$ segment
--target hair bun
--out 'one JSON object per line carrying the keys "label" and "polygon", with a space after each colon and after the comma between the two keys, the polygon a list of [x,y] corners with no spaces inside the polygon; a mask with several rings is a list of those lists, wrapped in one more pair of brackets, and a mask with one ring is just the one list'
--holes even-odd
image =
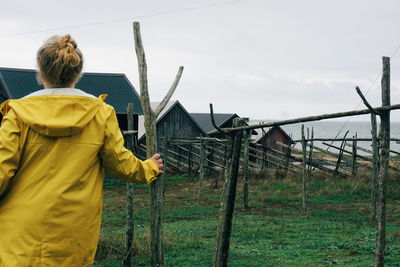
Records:
{"label": "hair bun", "polygon": [[69,33],[63,36],[56,35],[49,38],[38,51],[37,56],[37,61],[39,69],[39,76],[41,81],[46,81],[56,87],[63,87],[71,85],[78,80],[82,70],[83,62],[82,54],[75,41]]}
{"label": "hair bun", "polygon": [[78,48],[77,47],[77,44],[74,39],[73,40],[70,34],[67,34],[63,36],[60,40],[60,44],[61,48],[65,48],[70,47],[74,49]]}
{"label": "hair bun", "polygon": [[77,45],[74,39],[68,34],[65,34],[60,40],[60,49],[58,53],[59,53],[59,59],[67,64],[72,66],[76,66],[80,63],[81,59],[81,57],[77,54],[76,49],[77,49]]}

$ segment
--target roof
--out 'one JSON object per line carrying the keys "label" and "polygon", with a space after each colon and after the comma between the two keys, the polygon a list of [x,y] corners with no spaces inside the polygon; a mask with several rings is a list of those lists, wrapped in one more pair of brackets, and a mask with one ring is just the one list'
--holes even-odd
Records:
{"label": "roof", "polygon": [[[211,131],[216,130],[213,125],[211,119],[210,113],[190,113],[190,114],[193,118],[200,126],[204,131],[208,133]],[[219,127],[221,126],[225,123],[235,118],[240,117],[236,114],[235,114],[214,113],[214,118],[215,122]]]}
{"label": "roof", "polygon": [[288,139],[291,143],[292,142],[292,138],[281,128],[283,127],[277,126],[274,126],[270,127],[260,128],[254,129],[257,133],[257,134],[254,138],[254,143],[259,143],[264,137],[269,135],[271,131],[275,128],[279,129]]}
{"label": "roof", "polygon": [[[162,120],[163,117],[171,110],[176,106],[179,105],[184,112],[191,118],[194,124],[202,131],[204,135],[208,135],[207,134],[203,129],[186,109],[182,106],[178,100],[174,100],[176,101],[169,101],[165,107],[160,113],[160,114],[157,119],[157,123]],[[140,139],[145,135],[144,120],[144,116],[139,116],[138,135],[139,139]],[[161,102],[151,102],[150,105],[152,109],[153,110],[154,110],[158,107]]]}
{"label": "roof", "polygon": [[[113,106],[118,114],[126,114],[127,105],[130,101],[134,106],[134,114],[143,114],[140,102],[140,97],[133,86],[124,74],[116,73],[84,73],[78,82],[76,87],[90,94],[97,96],[104,94],[109,94],[105,102]],[[35,91],[43,89],[43,85],[39,84],[36,77],[36,71],[31,69],[26,69],[8,68],[0,67],[0,103],[8,99],[18,99]]]}

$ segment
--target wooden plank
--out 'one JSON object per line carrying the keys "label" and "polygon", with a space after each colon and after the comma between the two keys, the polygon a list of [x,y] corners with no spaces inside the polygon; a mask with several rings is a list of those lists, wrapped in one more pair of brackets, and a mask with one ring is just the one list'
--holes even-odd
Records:
{"label": "wooden plank", "polygon": [[[250,130],[270,127],[275,126],[279,126],[292,124],[304,122],[316,121],[337,118],[348,117],[352,116],[370,114],[372,110],[368,109],[362,110],[356,110],[352,111],[342,112],[312,116],[292,119],[280,121],[271,122],[267,123],[244,126],[236,128],[223,128],[222,130],[226,132],[226,133],[236,131]],[[383,106],[374,108],[373,111],[378,113],[382,111],[387,111],[400,109],[400,103],[395,105]],[[217,131],[210,131],[209,134],[217,133]]]}

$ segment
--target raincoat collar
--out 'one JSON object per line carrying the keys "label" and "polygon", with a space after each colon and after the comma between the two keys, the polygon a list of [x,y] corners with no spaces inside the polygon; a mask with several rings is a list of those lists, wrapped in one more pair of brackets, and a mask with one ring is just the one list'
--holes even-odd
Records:
{"label": "raincoat collar", "polygon": [[[4,115],[11,110],[15,113],[16,117],[31,128],[43,135],[53,137],[60,137],[71,136],[80,133],[90,121],[92,121],[102,105],[106,95],[102,95],[97,98],[80,94],[83,91],[76,89],[55,89],[44,89],[37,92],[37,95],[29,95],[21,99],[12,100],[8,100],[1,105],[1,111]],[[58,94],[50,94],[54,90]],[[74,93],[79,93],[78,95]]]}
{"label": "raincoat collar", "polygon": [[48,88],[37,91],[36,91],[22,98],[25,98],[33,96],[52,95],[69,95],[84,96],[93,98],[97,98],[96,97],[81,90],[76,88]]}

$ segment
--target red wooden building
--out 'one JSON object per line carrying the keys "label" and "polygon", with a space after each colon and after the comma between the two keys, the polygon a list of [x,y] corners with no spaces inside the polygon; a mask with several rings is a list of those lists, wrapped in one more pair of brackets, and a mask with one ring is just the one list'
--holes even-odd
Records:
{"label": "red wooden building", "polygon": [[[280,126],[276,126],[257,130],[258,134],[253,142],[253,146],[258,150],[257,155],[258,157],[255,161],[263,165],[261,167],[273,167],[277,164],[286,164],[287,160],[290,155],[290,149],[286,146],[290,146],[293,142],[291,138]],[[280,143],[284,144],[286,145],[281,145]],[[265,161],[259,158],[265,159]]]}

